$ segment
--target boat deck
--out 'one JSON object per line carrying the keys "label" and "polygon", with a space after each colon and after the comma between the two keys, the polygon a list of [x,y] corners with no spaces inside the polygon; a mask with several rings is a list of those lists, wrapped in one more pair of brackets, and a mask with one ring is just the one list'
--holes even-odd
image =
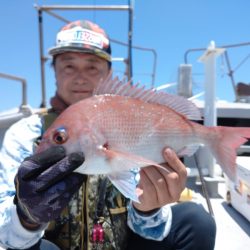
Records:
{"label": "boat deck", "polygon": [[[226,196],[226,190],[225,183],[220,183],[218,190],[218,197],[214,198],[210,198],[211,203],[217,227],[217,234],[216,239],[215,250],[224,250],[222,249],[231,250],[250,250],[250,222],[244,217],[235,209],[231,206],[227,204],[225,194]],[[196,187],[193,191],[193,201],[202,204],[207,211],[209,211],[206,201],[200,190]]]}

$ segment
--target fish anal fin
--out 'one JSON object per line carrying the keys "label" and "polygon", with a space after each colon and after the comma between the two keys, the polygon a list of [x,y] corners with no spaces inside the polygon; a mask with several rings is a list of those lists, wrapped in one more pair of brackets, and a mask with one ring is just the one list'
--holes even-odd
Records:
{"label": "fish anal fin", "polygon": [[136,189],[137,183],[135,179],[135,173],[134,173],[130,171],[124,171],[117,173],[109,174],[108,177],[112,183],[125,197],[130,199],[136,202],[139,202],[137,191]]}

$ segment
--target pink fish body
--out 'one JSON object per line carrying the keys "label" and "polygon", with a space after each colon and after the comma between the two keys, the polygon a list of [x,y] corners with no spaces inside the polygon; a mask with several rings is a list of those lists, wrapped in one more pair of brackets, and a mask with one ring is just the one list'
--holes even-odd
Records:
{"label": "pink fish body", "polygon": [[[55,144],[61,144],[65,147],[68,154],[73,152],[82,151],[85,156],[85,163],[76,171],[85,174],[104,174],[115,175],[115,173],[124,173],[132,168],[143,167],[150,165],[161,166],[157,165],[164,162],[162,152],[165,147],[170,147],[180,156],[193,154],[195,151],[194,145],[198,145],[202,144],[208,146],[214,156],[226,174],[233,180],[235,176],[236,164],[236,149],[250,138],[250,128],[214,127],[206,127],[195,122],[190,121],[188,117],[199,119],[199,115],[195,106],[183,98],[155,94],[157,93],[142,90],[138,93],[143,93],[141,97],[136,98],[136,88],[131,87],[126,96],[109,94],[97,95],[74,104],[67,108],[55,121],[45,133],[39,149],[41,151]],[[163,98],[169,98],[168,102]],[[164,102],[170,104],[167,107]],[[172,100],[177,100],[177,103]]]}

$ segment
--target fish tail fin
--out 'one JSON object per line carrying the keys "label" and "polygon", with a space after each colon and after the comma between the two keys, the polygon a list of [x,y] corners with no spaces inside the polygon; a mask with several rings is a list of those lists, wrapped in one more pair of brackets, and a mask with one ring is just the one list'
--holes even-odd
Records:
{"label": "fish tail fin", "polygon": [[250,128],[238,127],[223,127],[217,126],[219,127],[213,127],[210,129],[214,130],[217,135],[217,139],[216,140],[212,140],[210,149],[223,170],[226,174],[231,180],[235,180],[236,174],[236,158],[237,154],[236,150],[249,139],[246,138],[250,138]]}

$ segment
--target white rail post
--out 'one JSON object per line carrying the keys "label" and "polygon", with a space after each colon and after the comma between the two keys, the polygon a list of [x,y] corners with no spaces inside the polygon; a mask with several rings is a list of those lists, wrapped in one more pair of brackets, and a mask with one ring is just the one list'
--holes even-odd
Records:
{"label": "white rail post", "polygon": [[[214,41],[211,41],[206,51],[205,52],[199,59],[200,62],[204,63],[205,69],[205,94],[204,117],[204,125],[207,126],[215,126],[217,125],[217,121],[216,98],[216,58],[220,55],[226,50],[222,48],[216,48],[215,45]],[[209,176],[211,177],[215,177],[215,160],[211,154],[204,147],[204,157],[206,157],[206,159],[203,158],[203,163],[208,170]]]}

